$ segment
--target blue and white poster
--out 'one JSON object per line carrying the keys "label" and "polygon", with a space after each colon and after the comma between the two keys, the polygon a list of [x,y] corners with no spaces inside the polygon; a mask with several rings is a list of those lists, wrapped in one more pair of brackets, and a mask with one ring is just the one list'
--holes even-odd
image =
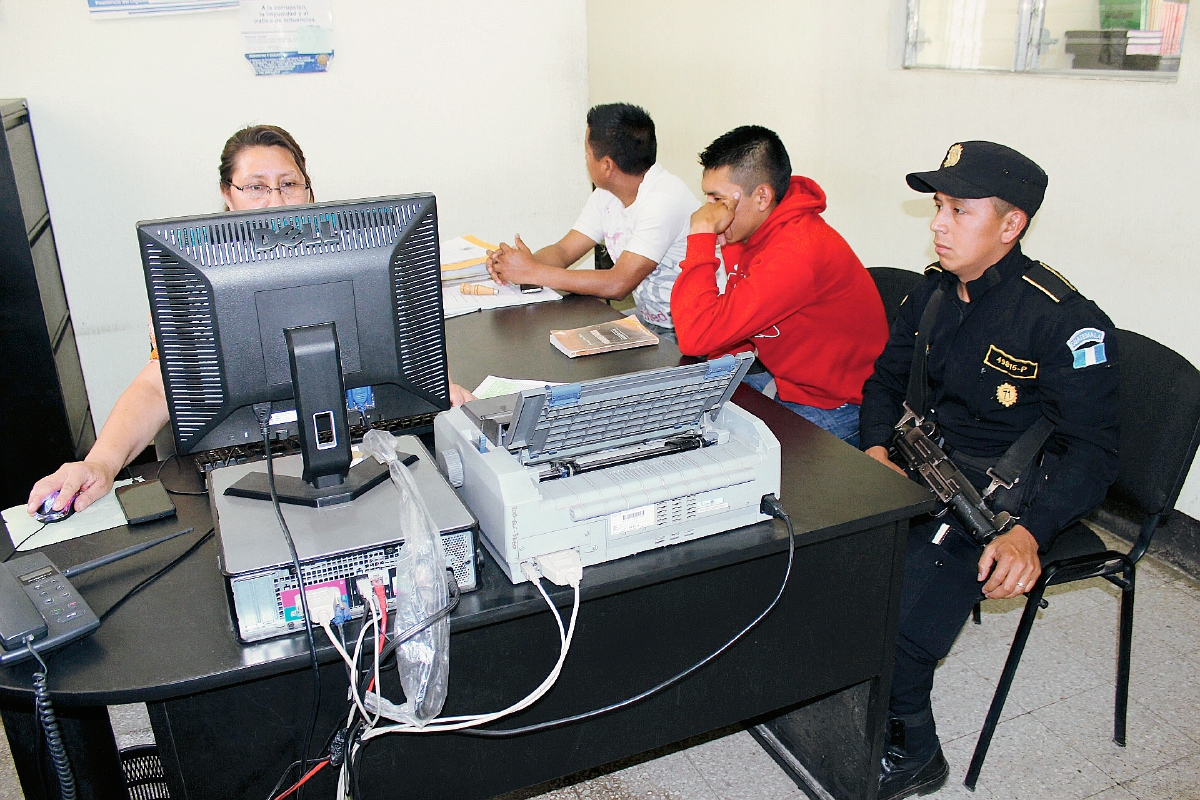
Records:
{"label": "blue and white poster", "polygon": [[204,11],[233,10],[238,7],[238,0],[88,0],[88,10],[95,18],[110,17],[189,13]]}
{"label": "blue and white poster", "polygon": [[241,27],[245,43],[245,54],[258,76],[326,72],[334,53],[331,0],[240,0]]}

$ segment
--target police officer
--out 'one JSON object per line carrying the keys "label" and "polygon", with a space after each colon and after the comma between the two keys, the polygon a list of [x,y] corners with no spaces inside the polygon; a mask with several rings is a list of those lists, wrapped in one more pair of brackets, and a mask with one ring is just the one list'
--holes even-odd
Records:
{"label": "police officer", "polygon": [[[888,445],[906,399],[928,406],[912,409],[935,422],[945,450],[982,493],[992,483],[986,472],[1035,424],[1049,436],[1033,446],[1019,482],[990,496],[991,508],[1019,515],[1018,523],[982,549],[951,514],[914,523],[910,532],[890,706],[890,740],[883,759],[878,797],[887,800],[933,791],[945,782],[949,769],[938,742],[930,701],[935,666],[946,655],[978,598],[1014,598],[1031,588],[1041,573],[1040,560],[1058,533],[1098,505],[1118,472],[1117,372],[1114,327],[1106,315],[1053,270],[1023,255],[1019,242],[1042,202],[1048,177],[1036,163],[1007,147],[987,141],[954,143],[937,171],[908,174],[907,183],[917,192],[932,193],[936,211],[931,227],[939,260],[903,304],[865,390],[860,425],[862,446],[869,455],[901,472],[888,458]],[[914,359],[914,336],[925,326],[926,357]],[[928,377],[908,384],[913,370]]]}

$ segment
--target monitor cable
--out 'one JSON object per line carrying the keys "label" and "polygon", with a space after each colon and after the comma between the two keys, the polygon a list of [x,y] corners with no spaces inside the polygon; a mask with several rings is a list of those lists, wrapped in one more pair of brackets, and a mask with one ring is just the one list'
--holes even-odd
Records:
{"label": "monitor cable", "polygon": [[[170,494],[181,496],[197,496],[208,497],[208,491],[197,491],[173,489],[167,486],[165,481],[162,478],[162,473],[165,466],[170,461],[175,460],[178,465],[178,453],[173,453],[159,464],[154,479],[159,481],[162,488]],[[176,473],[180,472],[177,468]]]}
{"label": "monitor cable", "polygon": [[[301,753],[301,775],[309,774],[309,752],[319,710],[321,689],[320,678],[320,667],[317,655],[313,625],[301,565],[294,542],[281,509],[276,487],[269,433],[270,402],[254,404],[253,409],[259,425],[265,447],[268,481],[273,509],[287,545],[296,577],[297,587],[303,615],[313,677],[313,695],[311,701],[310,717],[306,730]],[[296,794],[298,800],[302,795],[303,789],[301,783]]]}

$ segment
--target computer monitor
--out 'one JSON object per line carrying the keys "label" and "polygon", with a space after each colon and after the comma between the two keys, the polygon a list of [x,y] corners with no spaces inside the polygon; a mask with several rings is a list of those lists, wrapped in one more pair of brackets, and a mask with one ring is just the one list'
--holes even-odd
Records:
{"label": "computer monitor", "polygon": [[[269,414],[271,434],[298,433],[304,456],[304,485],[285,487],[280,499],[317,506],[346,501],[364,491],[351,471],[347,401],[375,419],[402,419],[444,411],[450,406],[443,319],[435,197],[425,194],[269,208],[138,223],[138,233],[158,351],[177,453],[183,454],[262,441],[260,418]],[[367,467],[371,480],[380,481],[380,470]]]}

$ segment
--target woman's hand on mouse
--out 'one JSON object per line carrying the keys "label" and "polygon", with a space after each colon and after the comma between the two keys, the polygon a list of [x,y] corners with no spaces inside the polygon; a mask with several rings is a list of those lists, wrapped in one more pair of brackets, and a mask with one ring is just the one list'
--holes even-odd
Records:
{"label": "woman's hand on mouse", "polygon": [[54,510],[59,510],[77,494],[74,505],[75,511],[82,511],[105,495],[111,490],[118,469],[113,469],[108,465],[98,460],[65,463],[54,473],[38,481],[33,487],[30,494],[27,509],[30,515],[34,514],[45,498],[56,491],[60,493],[56,501]]}

